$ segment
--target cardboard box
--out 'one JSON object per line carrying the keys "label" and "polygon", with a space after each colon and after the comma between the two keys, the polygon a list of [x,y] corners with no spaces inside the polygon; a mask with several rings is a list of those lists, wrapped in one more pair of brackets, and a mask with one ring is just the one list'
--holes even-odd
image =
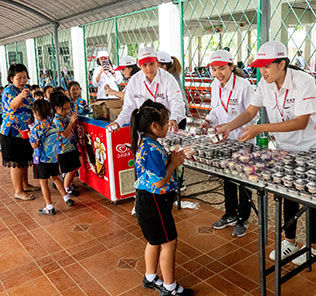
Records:
{"label": "cardboard box", "polygon": [[109,111],[110,120],[111,122],[115,120],[118,116],[122,110],[122,108],[110,108]]}
{"label": "cardboard box", "polygon": [[109,118],[109,109],[108,109],[104,100],[100,100],[95,102],[94,102],[89,105],[91,106],[93,113],[93,117],[96,118]]}
{"label": "cardboard box", "polygon": [[117,109],[122,107],[123,105],[123,101],[124,103],[123,99],[107,99],[109,100],[105,100],[107,108],[111,109],[112,108]]}

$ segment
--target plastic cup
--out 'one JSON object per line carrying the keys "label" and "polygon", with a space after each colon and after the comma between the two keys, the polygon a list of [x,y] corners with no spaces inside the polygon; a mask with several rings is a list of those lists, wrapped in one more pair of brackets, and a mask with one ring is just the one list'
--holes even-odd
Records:
{"label": "plastic cup", "polygon": [[27,129],[25,130],[21,130],[20,133],[22,137],[22,139],[28,139],[29,138],[28,134],[29,130]]}

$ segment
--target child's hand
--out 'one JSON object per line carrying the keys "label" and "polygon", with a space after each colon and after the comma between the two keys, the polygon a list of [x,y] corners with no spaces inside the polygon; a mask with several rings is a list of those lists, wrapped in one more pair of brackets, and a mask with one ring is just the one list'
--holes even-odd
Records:
{"label": "child's hand", "polygon": [[185,159],[184,151],[182,150],[178,152],[174,151],[173,152],[171,155],[170,162],[175,168],[184,163],[184,159]]}
{"label": "child's hand", "polygon": [[78,116],[77,112],[76,112],[72,113],[72,115],[70,117],[70,122],[73,123],[77,120]]}
{"label": "child's hand", "polygon": [[29,89],[26,88],[22,90],[20,94],[22,98],[26,98],[29,94]]}

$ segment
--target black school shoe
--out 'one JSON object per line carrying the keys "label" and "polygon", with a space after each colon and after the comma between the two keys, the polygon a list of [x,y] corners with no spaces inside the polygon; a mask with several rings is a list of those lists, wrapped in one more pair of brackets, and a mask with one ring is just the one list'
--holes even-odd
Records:
{"label": "black school shoe", "polygon": [[71,207],[72,206],[75,204],[75,201],[71,199],[68,199],[66,202],[67,206]]}
{"label": "black school shoe", "polygon": [[145,275],[143,281],[142,286],[144,287],[142,288],[149,289],[155,289],[159,291],[161,291],[161,290],[163,286],[163,284],[159,285],[155,283],[159,280],[159,276],[157,274],[155,278],[153,281],[148,281]]}
{"label": "black school shoe", "polygon": [[160,292],[160,296],[193,296],[193,290],[191,289],[184,289],[181,293],[177,292],[178,288],[179,288],[179,284],[177,282],[175,290],[170,291],[168,290],[164,287],[163,286]]}
{"label": "black school shoe", "polygon": [[54,208],[50,210],[49,210],[46,208],[42,209],[41,209],[37,212],[41,215],[55,215],[56,213]]}

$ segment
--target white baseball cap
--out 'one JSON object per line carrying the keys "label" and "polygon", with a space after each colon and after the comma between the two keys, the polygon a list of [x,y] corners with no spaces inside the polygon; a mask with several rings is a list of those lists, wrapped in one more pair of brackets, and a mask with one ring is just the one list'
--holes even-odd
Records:
{"label": "white baseball cap", "polygon": [[214,65],[212,66],[223,66],[229,63],[233,63],[233,59],[231,53],[226,50],[216,50],[211,56],[209,64],[208,63],[207,67]]}
{"label": "white baseball cap", "polygon": [[118,71],[123,69],[128,66],[136,65],[136,59],[134,57],[128,56],[126,56],[120,59],[120,61],[119,66],[113,71]]}
{"label": "white baseball cap", "polygon": [[104,57],[109,57],[109,53],[107,51],[103,50],[98,52],[97,58]]}
{"label": "white baseball cap", "polygon": [[157,59],[157,55],[154,49],[150,47],[145,47],[140,49],[139,48],[138,56],[138,60],[139,66],[140,66],[145,63],[151,62],[155,62]]}
{"label": "white baseball cap", "polygon": [[278,41],[271,41],[264,43],[259,49],[257,55],[257,59],[248,66],[253,67],[259,67],[257,68],[263,67],[269,64],[275,60],[281,58],[288,58],[287,51],[287,50],[284,44]]}
{"label": "white baseball cap", "polygon": [[157,58],[158,62],[163,63],[170,63],[172,62],[172,58],[171,57],[167,52],[161,51],[157,53]]}

